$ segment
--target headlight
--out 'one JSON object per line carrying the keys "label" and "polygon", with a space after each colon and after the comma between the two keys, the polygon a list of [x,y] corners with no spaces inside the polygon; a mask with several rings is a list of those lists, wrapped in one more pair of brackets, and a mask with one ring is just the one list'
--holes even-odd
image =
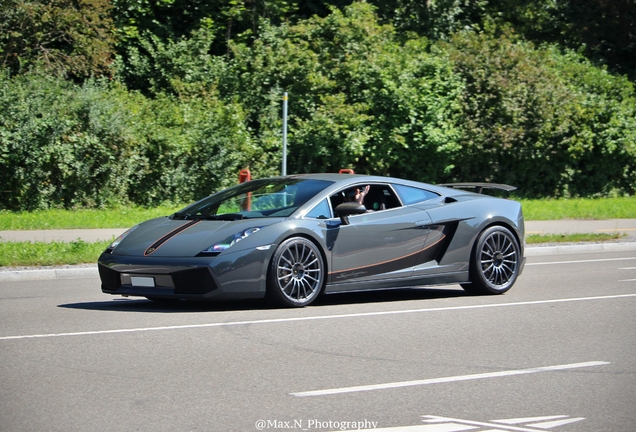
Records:
{"label": "headlight", "polygon": [[121,242],[126,236],[136,229],[139,225],[136,225],[131,228],[127,230],[119,236],[108,246],[107,251],[111,251],[112,252]]}
{"label": "headlight", "polygon": [[260,230],[263,227],[253,227],[244,230],[229,237],[220,242],[218,242],[207,248],[202,251],[202,253],[218,253],[223,251],[227,249],[243,239],[256,232]]}

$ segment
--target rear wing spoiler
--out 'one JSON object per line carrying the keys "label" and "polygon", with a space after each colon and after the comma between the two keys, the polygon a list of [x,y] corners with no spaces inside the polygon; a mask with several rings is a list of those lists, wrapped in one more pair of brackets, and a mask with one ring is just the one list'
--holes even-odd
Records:
{"label": "rear wing spoiler", "polygon": [[473,189],[473,192],[481,194],[483,191],[483,189],[491,189],[502,190],[508,192],[514,191],[518,187],[502,184],[479,182],[465,182],[463,183],[452,183],[438,184],[440,186],[458,189]]}

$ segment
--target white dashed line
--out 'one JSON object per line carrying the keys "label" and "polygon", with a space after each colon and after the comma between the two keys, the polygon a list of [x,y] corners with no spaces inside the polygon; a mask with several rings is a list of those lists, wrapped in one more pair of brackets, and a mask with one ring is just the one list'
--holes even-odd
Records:
{"label": "white dashed line", "polygon": [[512,370],[477,374],[408,381],[368,385],[338,388],[310,391],[289,393],[290,395],[300,397],[319,396],[368,391],[380,390],[415,386],[419,386],[471,380],[494,378],[510,376],[572,369],[605,365],[610,364],[609,362],[599,361],[594,361],[590,362],[540,367],[517,370]]}
{"label": "white dashed line", "polygon": [[279,323],[337,319],[409,314],[418,313],[429,313],[445,311],[509,307],[587,301],[601,300],[636,297],[636,293],[616,295],[558,299],[505,303],[492,303],[480,305],[457,306],[449,307],[402,310],[359,313],[302,317],[255,320],[247,321],[239,321],[216,323],[138,328],[130,328],[106,330],[76,332],[4,336],[0,337],[0,341],[5,340],[15,340],[37,338],[44,338],[117,334],[144,332],[208,328]]}

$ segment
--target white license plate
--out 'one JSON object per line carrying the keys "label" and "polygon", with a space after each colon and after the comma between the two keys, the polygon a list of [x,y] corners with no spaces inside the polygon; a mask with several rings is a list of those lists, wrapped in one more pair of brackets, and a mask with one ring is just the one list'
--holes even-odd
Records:
{"label": "white license plate", "polygon": [[131,277],[131,285],[133,286],[146,287],[154,287],[155,283],[154,278],[150,277]]}

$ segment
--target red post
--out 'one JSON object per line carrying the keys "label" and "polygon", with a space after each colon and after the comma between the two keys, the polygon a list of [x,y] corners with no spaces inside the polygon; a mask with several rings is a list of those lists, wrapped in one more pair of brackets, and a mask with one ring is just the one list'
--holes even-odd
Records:
{"label": "red post", "polygon": [[[251,180],[251,174],[249,169],[244,169],[239,172],[239,183],[247,182]],[[241,204],[242,209],[247,211],[251,211],[251,201],[252,199],[251,192],[248,192]]]}
{"label": "red post", "polygon": [[355,174],[353,169],[340,169],[339,172],[339,174]]}
{"label": "red post", "polygon": [[243,183],[251,180],[251,174],[249,169],[244,169],[239,172],[239,179],[238,177],[239,183]]}

